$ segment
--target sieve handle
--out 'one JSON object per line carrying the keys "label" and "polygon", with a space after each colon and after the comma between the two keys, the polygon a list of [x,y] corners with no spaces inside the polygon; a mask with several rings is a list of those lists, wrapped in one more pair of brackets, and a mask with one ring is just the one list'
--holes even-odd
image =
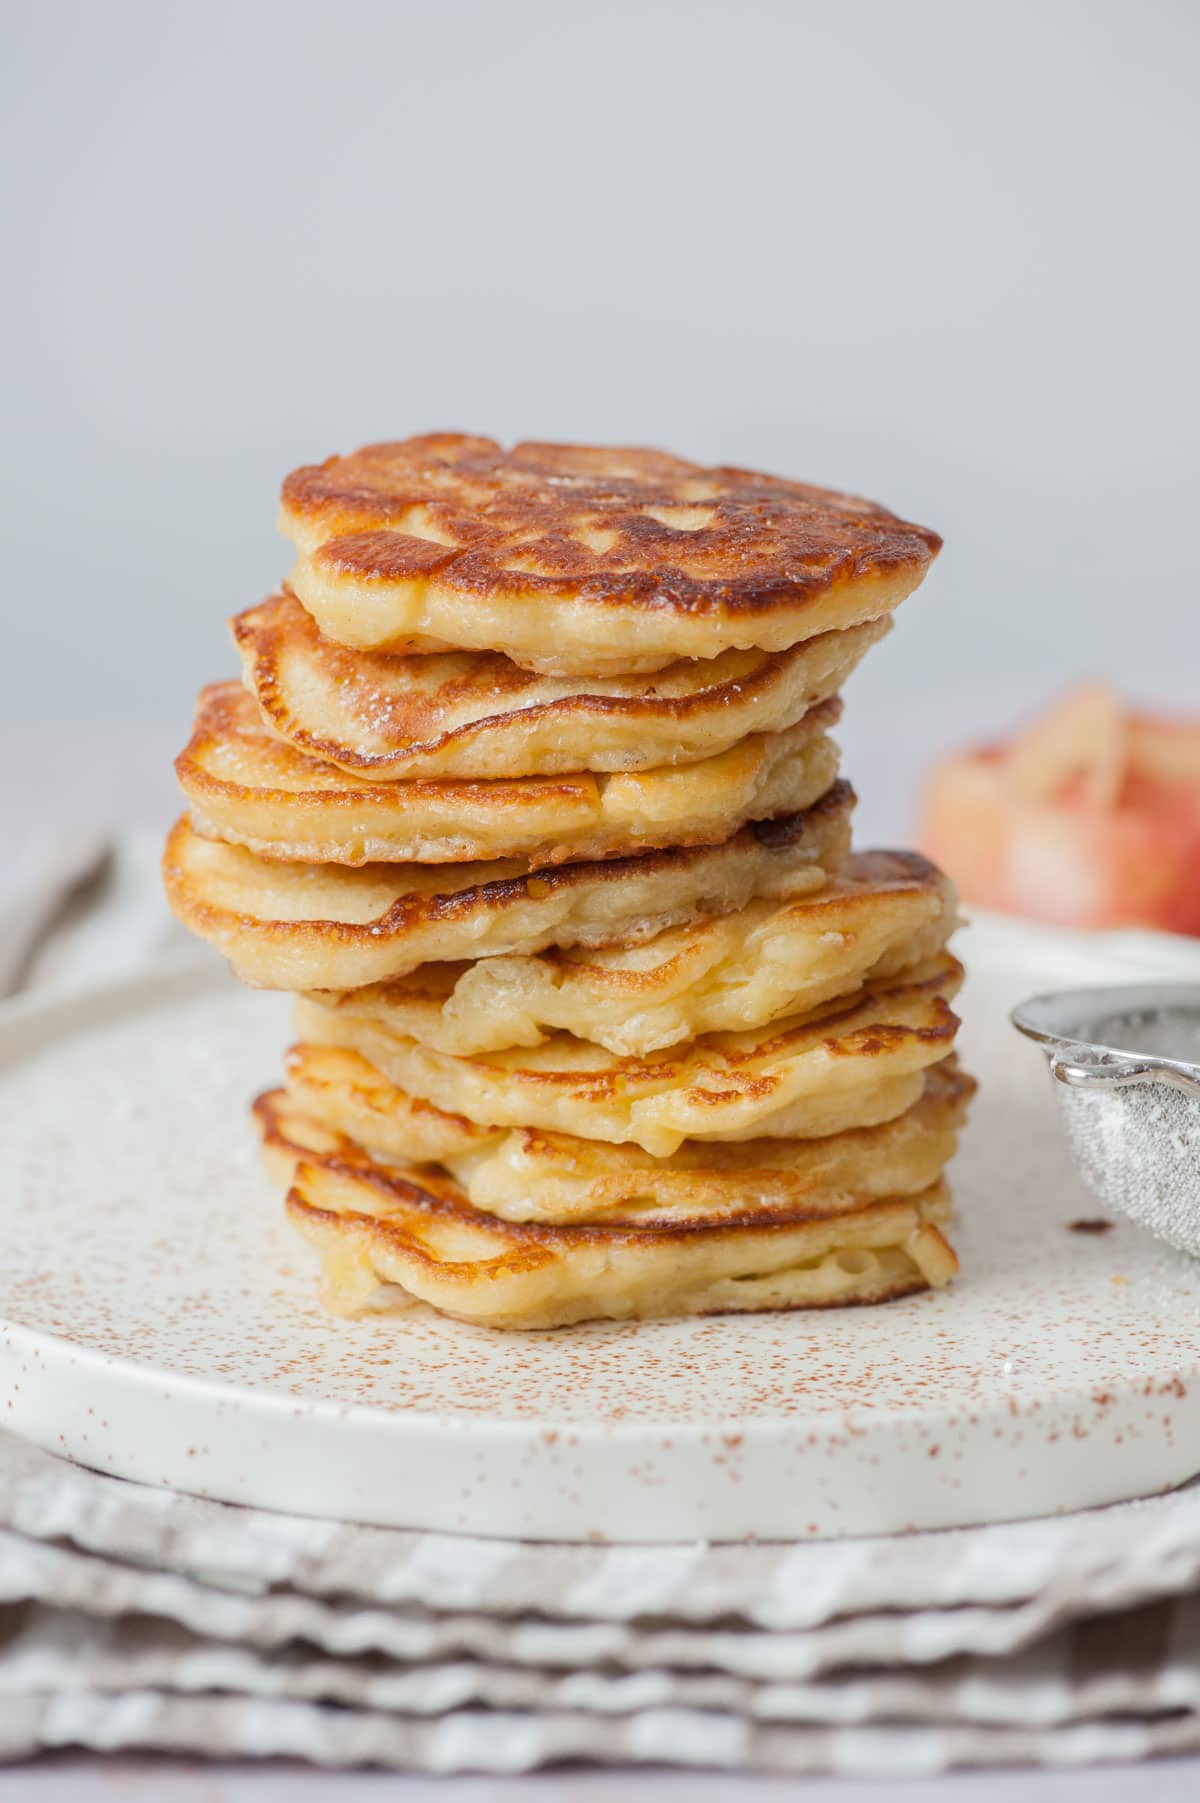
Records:
{"label": "sieve handle", "polygon": [[1159,1063],[1130,1061],[1106,1064],[1076,1062],[1060,1054],[1050,1054],[1049,1067],[1054,1079],[1070,1087],[1105,1090],[1147,1082],[1163,1082],[1192,1094],[1200,1095],[1200,1081],[1187,1073]]}

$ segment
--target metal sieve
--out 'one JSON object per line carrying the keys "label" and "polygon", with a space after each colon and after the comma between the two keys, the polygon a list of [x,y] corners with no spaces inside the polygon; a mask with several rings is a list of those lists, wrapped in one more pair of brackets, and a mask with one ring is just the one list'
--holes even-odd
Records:
{"label": "metal sieve", "polygon": [[1033,998],[1012,1011],[1012,1024],[1042,1047],[1056,1084],[1060,1109],[1080,1170],[1093,1193],[1177,1248],[1200,1257],[1200,984],[1160,984],[1072,990]]}

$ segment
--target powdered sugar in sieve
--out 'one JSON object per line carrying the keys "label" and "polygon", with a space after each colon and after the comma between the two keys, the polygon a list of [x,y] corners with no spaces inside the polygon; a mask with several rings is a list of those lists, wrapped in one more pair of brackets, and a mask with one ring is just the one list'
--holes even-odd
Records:
{"label": "powdered sugar in sieve", "polygon": [[1118,1209],[1176,1247],[1200,1257],[1200,986],[1159,985],[1071,991],[1034,998],[1013,1011],[1014,1026],[1041,1045],[1058,1086],[1060,1108],[1077,1161],[1090,1188],[1110,1207]]}

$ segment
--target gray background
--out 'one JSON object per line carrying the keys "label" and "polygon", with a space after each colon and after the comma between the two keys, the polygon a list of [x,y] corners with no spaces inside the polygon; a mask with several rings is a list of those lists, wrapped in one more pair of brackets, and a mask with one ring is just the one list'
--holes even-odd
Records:
{"label": "gray background", "polygon": [[766,0],[442,3],[76,4],[5,4],[2,92],[5,646],[0,742],[7,808],[151,818],[172,806],[166,759],[184,738],[195,686],[232,669],[223,619],[265,592],[287,565],[273,522],[278,479],[291,466],[372,438],[434,428],[661,443],[696,457],[757,464],[868,493],[941,528],[949,545],[933,577],[853,685],[844,737],[868,832],[906,831],[919,771],[946,744],[1001,726],[1077,673],[1100,673],[1151,701],[1195,703],[1199,644],[1193,539],[1197,485],[1197,6],[1177,3]]}

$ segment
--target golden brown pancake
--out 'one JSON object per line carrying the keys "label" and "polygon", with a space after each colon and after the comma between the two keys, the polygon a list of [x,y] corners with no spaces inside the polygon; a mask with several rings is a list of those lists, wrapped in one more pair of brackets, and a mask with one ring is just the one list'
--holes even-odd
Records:
{"label": "golden brown pancake", "polygon": [[668,849],[625,859],[565,864],[538,872],[515,859],[456,866],[374,865],[361,868],[277,863],[197,834],[186,821],[177,822],[164,849],[163,875],[168,901],[182,924],[222,950],[244,981],[264,987],[301,990],[346,989],[388,980],[430,961],[538,951],[549,944],[598,946],[659,932],[672,924],[740,909],[753,898],[792,895],[821,887],[847,856],[853,791],[840,782],[815,806],[797,815],[742,828],[719,846]]}
{"label": "golden brown pancake", "polygon": [[232,629],[242,657],[244,681],[271,729],[299,750],[374,780],[450,777],[484,779],[638,770],[711,758],[752,733],[783,731],[836,692],[891,623],[885,618],[817,637],[783,651],[729,650],[710,660],[680,661],[650,676],[578,679],[538,676],[496,652],[479,651],[407,656],[351,650],[321,636],[307,611],[290,594],[279,594],[234,618]]}
{"label": "golden brown pancake", "polygon": [[436,1163],[448,1165],[466,1153],[502,1141],[506,1130],[477,1124],[403,1092],[357,1053],[332,1045],[300,1044],[290,1047],[285,1057],[285,1084],[291,1107],[297,1112],[359,1144],[374,1158],[407,1166]]}
{"label": "golden brown pancake", "polygon": [[838,876],[816,893],[781,901],[753,901],[736,913],[685,924],[646,940],[594,950],[550,948],[536,955],[427,965],[389,983],[355,990],[349,997],[319,993],[312,998],[335,1009],[343,1001],[387,1028],[441,1052],[462,1056],[541,1043],[555,1030],[565,1030],[622,1055],[645,1055],[706,1033],[756,1028],[786,1014],[810,1009],[941,952],[956,923],[955,891],[947,878],[918,853],[876,852],[853,855]]}
{"label": "golden brown pancake", "polygon": [[192,739],[175,766],[197,830],[268,857],[292,862],[377,863],[455,863],[519,856],[540,867],[577,859],[627,856],[646,849],[721,842],[747,819],[761,820],[809,807],[828,791],[837,777],[838,751],[825,732],[837,719],[841,703],[830,698],[783,732],[753,736],[702,762],[645,771],[497,780],[368,780],[303,754],[265,728],[255,703],[239,684],[224,683],[202,690]]}
{"label": "golden brown pancake", "polygon": [[446,1113],[395,1088],[359,1054],[336,1047],[302,1044],[288,1051],[285,1083],[291,1107],[300,1114],[361,1147],[382,1164],[441,1164],[461,1186],[473,1207],[508,1220],[655,1226],[811,1218],[870,1201],[918,1193],[934,1184],[953,1154],[975,1084],[950,1057],[925,1071],[923,1091],[910,1109],[886,1123],[815,1140],[763,1138],[727,1143],[686,1140],[673,1155],[659,1159],[630,1143],[616,1144],[527,1128],[489,1128]]}
{"label": "golden brown pancake", "polygon": [[472,1208],[457,1184],[427,1171],[404,1173],[377,1165],[362,1152],[291,1110],[278,1091],[255,1104],[269,1169],[288,1189],[288,1215],[322,1260],[324,1304],[336,1313],[351,1313],[382,1302],[405,1307],[416,1299],[455,1317],[503,1329],[547,1328],[592,1319],[631,1319],[877,1302],[948,1282],[958,1267],[940,1228],[952,1211],[944,1183],[910,1197],[883,1200],[789,1224],[645,1227],[552,1226],[498,1220]]}
{"label": "golden brown pancake", "polygon": [[812,1011],[740,1033],[713,1034],[647,1058],[622,1058],[567,1033],[557,1033],[536,1047],[510,1049],[468,1059],[438,1052],[383,1026],[349,994],[332,1010],[302,997],[296,1007],[299,1039],[356,1051],[400,1089],[486,1126],[526,1126],[615,1142],[631,1141],[657,1157],[670,1156],[686,1138],[736,1140],[760,1137],[818,1137],[887,1121],[913,1105],[922,1092],[925,1068],[949,1055],[959,1022],[947,1003],[961,984],[962,968],[945,953],[923,966]]}
{"label": "golden brown pancake", "polygon": [[920,583],[941,543],[937,533],[901,520],[873,502],[761,473],[728,467],[706,468],[657,451],[525,443],[506,451],[488,438],[438,434],[372,446],[293,472],[283,485],[281,527],[300,552],[289,583],[326,636],[358,649],[416,652],[457,648],[498,650],[530,670],[592,677],[660,669],[681,658],[711,658],[733,647],[779,651],[804,639],[887,615]]}

